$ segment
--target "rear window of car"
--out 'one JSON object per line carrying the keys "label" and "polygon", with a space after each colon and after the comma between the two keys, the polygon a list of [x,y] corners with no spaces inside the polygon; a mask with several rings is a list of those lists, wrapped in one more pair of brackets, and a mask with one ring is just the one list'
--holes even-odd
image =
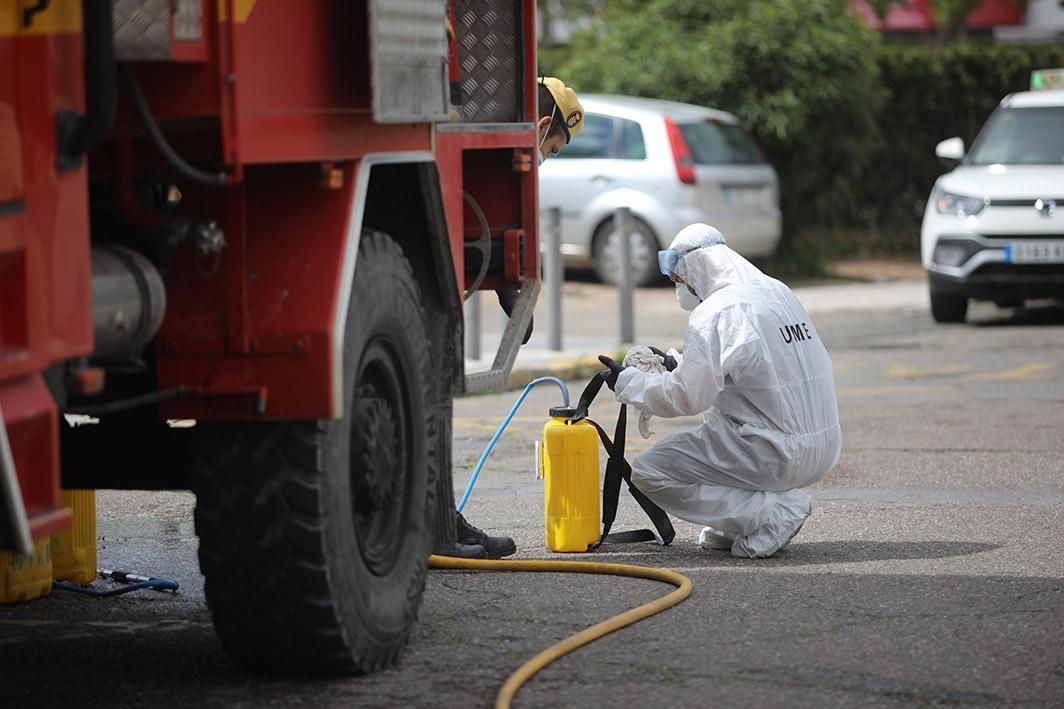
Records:
{"label": "rear window of car", "polygon": [[678,125],[696,164],[703,165],[760,164],[766,162],[761,152],[748,136],[744,129],[739,125],[715,122],[681,124]]}
{"label": "rear window of car", "polygon": [[974,145],[969,157],[969,164],[976,165],[1005,164],[1022,165],[1064,165],[1064,106],[1001,109],[993,114]]}

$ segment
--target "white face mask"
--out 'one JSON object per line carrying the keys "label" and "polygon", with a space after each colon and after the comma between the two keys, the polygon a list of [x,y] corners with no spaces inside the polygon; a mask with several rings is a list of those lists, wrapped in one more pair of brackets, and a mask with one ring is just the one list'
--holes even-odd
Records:
{"label": "white face mask", "polygon": [[537,145],[537,150],[538,164],[542,165],[546,158],[542,151],[542,147],[546,140],[547,136],[550,131],[550,127],[553,123],[554,116],[557,110],[557,104],[552,108],[552,112],[550,116],[551,122],[544,132]]}
{"label": "white face mask", "polygon": [[695,308],[703,302],[698,296],[691,292],[686,284],[676,283],[676,291],[677,299],[682,309],[688,312],[692,312]]}

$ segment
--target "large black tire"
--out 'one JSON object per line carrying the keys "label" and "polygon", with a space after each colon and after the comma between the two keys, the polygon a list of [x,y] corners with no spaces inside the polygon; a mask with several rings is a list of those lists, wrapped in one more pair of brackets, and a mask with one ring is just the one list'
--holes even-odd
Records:
{"label": "large black tire", "polygon": [[199,556],[215,626],[227,651],[244,669],[254,672],[362,673],[378,670],[394,662],[410,636],[421,600],[433,538],[438,432],[432,413],[433,380],[418,286],[401,248],[385,234],[366,232],[362,237],[347,324],[344,354],[344,415],[343,419],[208,426],[198,447],[202,457],[194,472]]}
{"label": "large black tire", "polygon": [[967,317],[968,299],[963,296],[941,294],[933,288],[930,291],[930,299],[931,311],[934,321],[941,323],[963,323]]}
{"label": "large black tire", "polygon": [[[650,227],[640,220],[633,217],[632,224],[632,254],[631,269],[633,286],[644,286],[663,281],[657,262],[658,241]],[[614,229],[614,221],[610,219],[602,224],[597,230],[592,241],[592,248],[595,271],[600,281],[610,285],[618,285],[620,276],[620,236]]]}

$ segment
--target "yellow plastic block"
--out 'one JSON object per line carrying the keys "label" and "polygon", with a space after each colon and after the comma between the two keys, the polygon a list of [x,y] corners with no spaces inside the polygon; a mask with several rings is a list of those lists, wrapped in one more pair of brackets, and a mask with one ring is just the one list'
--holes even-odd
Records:
{"label": "yellow plastic block", "polygon": [[52,563],[50,553],[50,539],[45,537],[36,541],[32,555],[28,556],[16,552],[0,551],[0,604],[29,601],[45,596],[50,592],[52,584]]}
{"label": "yellow plastic block", "polygon": [[62,504],[72,509],[72,524],[70,530],[51,538],[51,553],[54,579],[67,581],[79,585],[86,585],[92,582],[96,575],[96,490],[63,490],[61,498]]}

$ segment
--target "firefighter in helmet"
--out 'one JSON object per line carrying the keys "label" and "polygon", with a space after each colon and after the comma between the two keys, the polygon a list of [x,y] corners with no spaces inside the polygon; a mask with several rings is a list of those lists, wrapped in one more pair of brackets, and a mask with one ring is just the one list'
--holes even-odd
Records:
{"label": "firefighter in helmet", "polygon": [[[540,164],[549,156],[556,155],[580,132],[584,124],[584,113],[582,105],[573,90],[556,77],[541,77],[538,81],[538,107],[537,134],[538,159]],[[468,523],[461,513],[457,513],[457,535],[458,547],[455,551],[456,556],[497,559],[516,553],[516,545],[512,537],[501,535],[490,535]],[[517,300],[518,290],[499,288],[496,292],[502,309],[510,316]],[[527,343],[532,333],[533,325],[531,321],[521,344]]]}

